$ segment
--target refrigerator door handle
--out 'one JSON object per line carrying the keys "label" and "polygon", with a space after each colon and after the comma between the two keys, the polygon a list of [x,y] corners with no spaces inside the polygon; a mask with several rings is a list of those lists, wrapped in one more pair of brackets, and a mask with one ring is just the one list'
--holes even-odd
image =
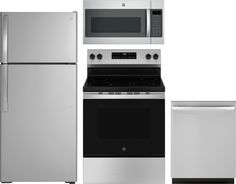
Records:
{"label": "refrigerator door handle", "polygon": [[2,110],[3,112],[7,112],[8,110],[8,68],[7,64],[2,64],[1,71],[2,69],[1,74],[2,74],[1,77],[1,89],[2,91],[1,90],[2,96]]}
{"label": "refrigerator door handle", "polygon": [[9,16],[5,15],[3,17],[3,24],[2,39],[3,37],[2,43],[3,41],[2,50],[2,56],[1,79],[1,88],[2,100],[1,98],[2,104],[2,108],[3,112],[7,112],[8,110],[8,64],[7,66],[8,60],[8,25],[8,17]]}
{"label": "refrigerator door handle", "polygon": [[9,16],[5,15],[3,17],[3,34],[2,32],[3,41],[2,41],[3,43],[2,50],[3,48],[2,53],[2,62],[7,64],[8,60],[8,17]]}

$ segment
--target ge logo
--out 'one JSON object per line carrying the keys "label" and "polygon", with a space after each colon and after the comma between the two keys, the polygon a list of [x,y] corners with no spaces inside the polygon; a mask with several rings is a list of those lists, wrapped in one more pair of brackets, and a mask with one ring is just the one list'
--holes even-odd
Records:
{"label": "ge logo", "polygon": [[122,7],[125,7],[125,3],[122,3]]}

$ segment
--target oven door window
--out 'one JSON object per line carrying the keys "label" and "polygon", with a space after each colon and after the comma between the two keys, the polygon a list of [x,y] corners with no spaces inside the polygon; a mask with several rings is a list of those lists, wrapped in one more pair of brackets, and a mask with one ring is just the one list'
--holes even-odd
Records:
{"label": "oven door window", "polygon": [[98,125],[98,137],[99,139],[110,140],[139,140],[148,139],[150,135],[150,112],[148,108],[139,108],[135,107],[131,109],[127,108],[123,107],[125,108],[102,108],[98,110],[98,117],[97,121]]}
{"label": "oven door window", "polygon": [[121,10],[117,9],[113,10],[101,9],[86,9],[85,12],[85,33],[86,37],[145,37],[146,35],[146,10],[135,10],[131,9]]}
{"label": "oven door window", "polygon": [[84,157],[95,156],[121,157],[134,156],[153,157],[157,156],[161,157],[164,156],[164,105],[164,100],[158,100],[154,99],[150,100],[136,100],[132,99],[128,100],[121,99],[112,100],[88,99],[84,101]]}

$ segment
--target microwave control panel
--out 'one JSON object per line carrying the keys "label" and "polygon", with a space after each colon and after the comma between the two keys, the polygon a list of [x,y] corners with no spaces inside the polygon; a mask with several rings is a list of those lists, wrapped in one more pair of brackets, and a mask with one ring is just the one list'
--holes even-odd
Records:
{"label": "microwave control panel", "polygon": [[163,24],[162,18],[163,18],[162,14],[162,10],[160,9],[152,9],[151,12],[151,37],[162,37],[162,22]]}
{"label": "microwave control panel", "polygon": [[113,65],[113,64],[117,65],[121,64],[138,65],[160,65],[161,63],[161,53],[159,49],[150,49],[144,50],[146,49],[128,50],[123,50],[113,49],[109,50],[91,49],[92,50],[88,50],[88,55],[87,60],[89,65],[105,65],[103,64],[109,65]]}

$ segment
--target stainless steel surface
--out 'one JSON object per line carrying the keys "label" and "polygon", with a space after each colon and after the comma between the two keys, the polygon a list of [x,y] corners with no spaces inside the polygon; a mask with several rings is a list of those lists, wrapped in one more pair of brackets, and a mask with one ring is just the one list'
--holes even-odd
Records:
{"label": "stainless steel surface", "polygon": [[84,184],[145,184],[165,184],[165,158],[84,158],[83,169],[83,176]]}
{"label": "stainless steel surface", "polygon": [[2,105],[1,103],[2,110],[3,112],[7,112],[8,110],[8,65],[6,64],[2,64],[1,66],[0,64],[1,68],[1,99]]}
{"label": "stainless steel surface", "polygon": [[162,22],[162,37],[153,37],[149,38],[151,39],[151,44],[164,44],[165,30],[165,15],[164,0],[152,0],[151,3],[151,9],[162,9],[162,13],[163,17]]}
{"label": "stainless steel surface", "polygon": [[123,68],[127,67],[140,68],[145,68],[143,67],[148,68],[160,68],[161,66],[160,64],[154,65],[155,64],[151,65],[147,64],[140,65],[124,64],[111,64],[113,65],[108,64],[100,65],[92,64],[88,64],[87,66],[88,68],[92,67],[95,68],[100,68],[107,67],[114,68],[118,67]]}
{"label": "stainless steel surface", "polygon": [[149,37],[150,37],[150,22],[151,24],[150,17],[150,9],[147,9],[146,12],[146,36]]}
{"label": "stainless steel surface", "polygon": [[113,1],[107,0],[84,0],[84,9],[146,9],[150,8],[150,0],[117,0]]}
{"label": "stainless steel surface", "polygon": [[151,4],[150,2],[151,6],[151,9],[164,9],[164,1],[162,0],[151,0]]}
{"label": "stainless steel surface", "polygon": [[1,182],[16,181],[76,181],[76,65],[31,65],[8,65],[8,94],[9,98],[8,103],[8,112],[1,112]]}
{"label": "stainless steel surface", "polygon": [[[87,61],[88,67],[92,66],[92,67],[101,65],[103,66],[108,65],[112,66],[113,65],[142,65],[140,66],[147,65],[160,66],[161,64],[161,50],[159,49],[89,49],[87,52],[87,56],[88,60]],[[112,52],[134,52],[137,54],[137,58],[135,59],[112,59]],[[96,57],[98,54],[102,54],[102,59],[100,60],[95,57],[95,59],[90,59],[90,54],[94,54]],[[159,57],[157,60],[153,59],[153,55],[158,53]],[[147,60],[146,58],[146,54],[150,54],[151,55],[151,59]]]}
{"label": "stainless steel surface", "polygon": [[[150,44],[150,38],[146,37],[111,37],[113,38],[105,37],[85,37],[84,35],[84,44]],[[158,45],[158,42],[157,43]]]}
{"label": "stainless steel surface", "polygon": [[8,17],[9,16],[5,15],[3,17],[3,23],[2,30],[3,28],[2,33],[3,33],[2,38],[2,63],[7,63],[8,61]]}
{"label": "stainless steel surface", "polygon": [[[118,0],[114,1],[106,0],[84,0],[84,8],[83,12],[85,18],[85,9],[148,9],[164,9],[164,1],[162,0]],[[83,42],[86,44],[163,44],[164,42],[164,37],[110,37],[112,38],[106,37],[86,37],[85,34],[85,20],[84,23],[84,31]],[[164,21],[164,16],[163,19]]]}
{"label": "stainless steel surface", "polygon": [[173,105],[172,110],[191,110],[189,111],[194,110],[192,111],[197,110],[204,110],[202,111],[207,110],[234,110],[235,108],[235,106],[226,106],[210,107],[205,106],[189,107],[182,107],[174,106]]}
{"label": "stainless steel surface", "polygon": [[1,11],[0,14],[0,65],[2,62],[2,56],[3,46],[2,41],[3,43],[3,19]]}
{"label": "stainless steel surface", "polygon": [[235,174],[235,114],[235,102],[231,101],[208,102],[204,101],[200,102],[180,102],[172,102],[172,106],[171,147],[171,174],[172,178],[234,178]]}
{"label": "stainless steel surface", "polygon": [[8,16],[6,15],[5,14],[2,18],[2,52],[1,64],[5,63],[4,64],[1,68],[1,99],[2,105],[1,103],[2,111],[5,112],[8,110],[8,65],[7,67],[8,59]]}
{"label": "stainless steel surface", "polygon": [[44,63],[48,62],[53,63],[72,63],[76,62],[76,30],[77,14],[73,12],[10,12],[3,12],[2,14],[3,18],[8,15],[8,62],[11,63],[34,63],[32,62]]}
{"label": "stainless steel surface", "polygon": [[99,92],[84,92],[83,94],[83,98],[86,99],[164,99],[165,97],[165,93],[163,92]]}

